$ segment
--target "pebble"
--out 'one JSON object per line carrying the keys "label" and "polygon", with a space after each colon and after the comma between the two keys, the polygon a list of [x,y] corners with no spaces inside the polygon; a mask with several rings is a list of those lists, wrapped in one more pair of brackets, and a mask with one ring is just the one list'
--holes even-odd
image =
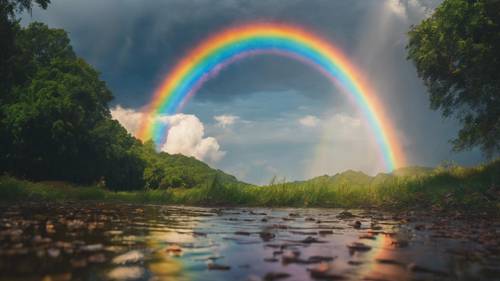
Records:
{"label": "pebble", "polygon": [[211,270],[230,270],[231,268],[230,266],[224,265],[213,263],[209,263],[208,265],[208,269]]}

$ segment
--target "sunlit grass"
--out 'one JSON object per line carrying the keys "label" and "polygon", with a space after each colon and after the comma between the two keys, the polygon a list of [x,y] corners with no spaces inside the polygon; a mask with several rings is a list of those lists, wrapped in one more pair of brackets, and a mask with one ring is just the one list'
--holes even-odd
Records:
{"label": "sunlit grass", "polygon": [[68,184],[47,182],[35,183],[5,176],[0,178],[0,201],[77,201],[86,200],[137,203],[174,204],[213,206],[265,206],[366,208],[370,207],[408,209],[414,208],[469,209],[479,209],[500,210],[499,186],[500,180],[500,159],[490,163],[472,168],[467,168],[455,166],[439,167],[426,174],[397,176],[391,175],[375,178],[367,182],[331,181],[326,178],[314,181],[283,183],[273,183],[266,186],[245,186],[236,184],[222,185],[216,179],[199,188],[154,190],[131,192],[114,192],[95,186],[80,187]]}

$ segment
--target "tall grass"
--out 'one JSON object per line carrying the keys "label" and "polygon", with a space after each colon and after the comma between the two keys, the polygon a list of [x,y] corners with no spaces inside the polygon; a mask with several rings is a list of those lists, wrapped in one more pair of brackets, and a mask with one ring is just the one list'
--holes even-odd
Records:
{"label": "tall grass", "polygon": [[272,183],[266,186],[244,186],[236,184],[222,185],[215,179],[201,187],[189,189],[175,189],[128,192],[112,192],[96,186],[79,187],[68,184],[37,183],[6,177],[0,177],[0,201],[79,201],[86,200],[119,202],[216,206],[224,205],[253,206],[327,207],[364,208],[373,207],[407,209],[412,208],[440,208],[484,209],[500,211],[500,159],[490,163],[472,168],[465,168],[457,166],[439,167],[427,174],[397,176],[389,175],[379,178],[374,178],[366,183],[353,180],[333,181],[326,178],[322,180],[287,183]]}

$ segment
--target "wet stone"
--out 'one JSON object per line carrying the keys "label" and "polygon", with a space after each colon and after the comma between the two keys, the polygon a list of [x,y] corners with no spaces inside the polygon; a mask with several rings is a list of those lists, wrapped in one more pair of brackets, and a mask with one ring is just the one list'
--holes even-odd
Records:
{"label": "wet stone", "polygon": [[372,249],[371,247],[363,243],[357,242],[355,242],[346,246],[352,251],[364,252],[368,251]]}
{"label": "wet stone", "polygon": [[271,239],[275,238],[275,234],[270,232],[260,232],[259,235],[260,236],[262,240],[266,241],[270,241]]}
{"label": "wet stone", "polygon": [[360,221],[355,221],[355,223],[353,225],[354,228],[359,229],[361,228],[362,224]]}
{"label": "wet stone", "polygon": [[406,265],[404,263],[396,260],[390,259],[376,259],[376,263],[377,262],[381,264],[386,264],[395,265],[403,267]]}
{"label": "wet stone", "polygon": [[136,263],[140,261],[144,258],[144,256],[141,252],[134,250],[118,256],[114,258],[113,257],[112,263],[117,264],[127,264]]}
{"label": "wet stone", "polygon": [[352,213],[347,211],[342,211],[344,212],[339,213],[336,217],[340,219],[347,219],[355,217]]}
{"label": "wet stone", "polygon": [[219,264],[215,263],[209,263],[208,265],[208,269],[211,270],[230,270],[231,268],[230,266],[226,265]]}

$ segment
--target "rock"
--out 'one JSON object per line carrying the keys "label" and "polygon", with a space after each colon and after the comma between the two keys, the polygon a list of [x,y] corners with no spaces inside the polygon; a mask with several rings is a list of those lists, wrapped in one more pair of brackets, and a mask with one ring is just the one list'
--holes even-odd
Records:
{"label": "rock", "polygon": [[309,236],[299,242],[309,244],[314,243],[326,243],[323,241],[321,241],[316,238]]}
{"label": "rock", "polygon": [[422,231],[420,230],[425,230],[426,228],[427,227],[423,224],[418,224],[420,225],[416,225],[415,228],[417,230]]}
{"label": "rock", "polygon": [[376,259],[377,262],[381,264],[388,264],[392,265],[403,266],[404,268],[405,264],[404,263],[396,260],[390,259]]}
{"label": "rock", "polygon": [[353,214],[347,211],[342,211],[344,212],[339,213],[336,217],[340,219],[346,219],[356,217]]}
{"label": "rock", "polygon": [[134,267],[119,267],[111,270],[107,275],[108,278],[112,280],[133,280],[138,279],[142,277],[144,273],[144,269],[140,267],[136,266]]}
{"label": "rock", "polygon": [[299,255],[300,257],[300,252],[296,251],[285,250],[287,251],[283,251],[282,258],[283,263],[292,263],[297,262]]}
{"label": "rock", "polygon": [[349,265],[358,266],[364,263],[361,261],[353,261],[352,260],[348,261],[348,263]]}
{"label": "rock", "polygon": [[81,250],[90,252],[102,250],[103,249],[103,245],[101,244],[92,244],[90,245],[85,245],[80,248]]}
{"label": "rock", "polygon": [[360,229],[362,225],[363,224],[359,221],[355,221],[355,224],[354,222],[353,226],[355,229]]}
{"label": "rock", "polygon": [[136,263],[143,260],[144,256],[142,253],[136,250],[132,250],[134,251],[131,251],[113,258],[112,263],[117,264],[125,264]]}
{"label": "rock", "polygon": [[308,263],[313,263],[328,262],[333,261],[333,260],[338,257],[326,256],[312,256],[308,258]]}
{"label": "rock", "polygon": [[227,271],[225,270],[230,270],[231,268],[230,266],[224,265],[213,263],[209,263],[208,265],[208,269],[211,270],[222,270]]}
{"label": "rock", "polygon": [[347,246],[350,251],[357,252],[355,251],[361,252],[365,252],[371,250],[371,247],[363,243],[355,242]]}
{"label": "rock", "polygon": [[182,251],[182,248],[179,246],[175,244],[171,244],[173,245],[168,246],[165,251],[170,254],[176,255],[180,255]]}
{"label": "rock", "polygon": [[49,256],[53,258],[55,258],[59,257],[59,256],[61,252],[59,249],[55,248],[51,248],[47,250],[47,252],[48,256]]}
{"label": "rock", "polygon": [[275,234],[270,232],[260,232],[259,234],[262,240],[266,241],[266,242],[274,238],[275,236]]}

